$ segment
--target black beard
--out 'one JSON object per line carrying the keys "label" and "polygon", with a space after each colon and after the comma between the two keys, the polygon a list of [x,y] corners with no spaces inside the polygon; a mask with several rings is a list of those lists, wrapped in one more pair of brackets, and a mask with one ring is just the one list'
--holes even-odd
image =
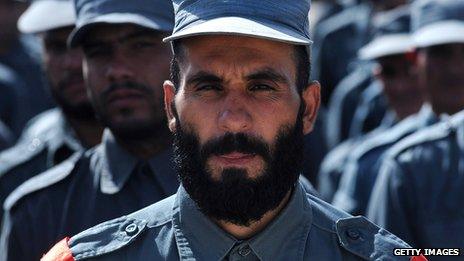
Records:
{"label": "black beard", "polygon": [[[202,213],[211,218],[242,226],[249,226],[252,222],[259,221],[265,213],[277,208],[287,194],[293,187],[297,181],[302,168],[304,145],[302,119],[303,105],[298,114],[297,122],[292,126],[287,125],[281,127],[271,150],[269,145],[261,139],[249,136],[242,133],[227,133],[222,137],[209,141],[205,145],[200,146],[198,136],[194,133],[183,130],[178,123],[174,138],[174,159],[177,173],[183,186]],[[246,170],[234,168],[224,170],[219,181],[213,180],[211,174],[206,166],[206,161],[210,156],[229,153],[234,151],[245,153],[253,153],[262,157],[265,163],[264,171],[256,178],[248,178]]]}

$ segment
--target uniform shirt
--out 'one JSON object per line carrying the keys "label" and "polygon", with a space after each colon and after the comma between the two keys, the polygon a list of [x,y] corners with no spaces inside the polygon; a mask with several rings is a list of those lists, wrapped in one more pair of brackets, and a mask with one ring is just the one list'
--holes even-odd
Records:
{"label": "uniform shirt", "polygon": [[361,217],[354,218],[335,209],[317,198],[305,193],[301,185],[297,182],[287,206],[279,214],[263,231],[247,240],[238,240],[221,229],[197,209],[196,205],[181,186],[176,194],[164,200],[132,214],[98,225],[71,238],[68,242],[74,260],[241,260],[365,260],[409,260],[405,258],[393,258],[393,249],[397,247],[408,247],[403,241]]}
{"label": "uniform shirt", "polygon": [[37,260],[55,243],[65,235],[74,234],[98,223],[129,213],[158,201],[176,192],[178,185],[177,177],[172,166],[171,159],[172,151],[168,150],[159,154],[147,161],[140,160],[129,153],[117,143],[110,131],[106,129],[101,145],[81,155],[77,155],[57,166],[29,180],[23,184],[9,196],[4,205],[5,211],[4,225],[2,233],[0,254],[8,256],[8,260]]}
{"label": "uniform shirt", "polygon": [[13,135],[7,126],[0,120],[0,152],[9,147],[13,144]]}
{"label": "uniform shirt", "polygon": [[348,138],[352,122],[359,100],[359,98],[364,90],[372,83],[372,71],[370,66],[364,65],[359,67],[343,79],[336,87],[331,97],[328,109],[326,125],[327,140],[329,148],[333,148]]}
{"label": "uniform shirt", "polygon": [[331,202],[339,186],[341,177],[346,168],[346,165],[351,154],[363,141],[377,135],[379,133],[393,126],[395,122],[391,120],[392,116],[387,115],[385,120],[382,125],[363,136],[358,137],[354,137],[343,142],[328,153],[322,162],[319,174],[318,190],[322,198],[328,202]]}
{"label": "uniform shirt", "polygon": [[346,165],[346,168],[342,175],[339,188],[334,197],[333,205],[354,215],[365,215],[368,202],[370,195],[379,171],[381,161],[385,152],[396,143],[405,137],[419,130],[436,123],[438,119],[429,105],[424,105],[420,112],[405,119],[390,129],[381,132],[361,143],[359,147],[353,151]]}
{"label": "uniform shirt", "polygon": [[388,103],[386,98],[383,92],[383,86],[379,81],[375,80],[361,93],[358,103],[355,110],[352,122],[350,125],[349,137],[356,137],[361,136],[371,131],[381,125],[386,115],[391,115],[391,113],[387,114],[388,110]]}
{"label": "uniform shirt", "polygon": [[[82,151],[83,147],[75,137],[73,132],[67,123],[62,113],[57,109],[52,109],[41,114],[30,121],[16,145],[0,153],[0,205],[2,205],[7,196],[17,187],[22,183],[32,177],[52,167],[66,159],[77,151]],[[3,216],[3,208],[0,212]]]}
{"label": "uniform shirt", "polygon": [[464,203],[463,199],[464,183],[464,113],[461,112],[450,119],[418,132],[406,138],[394,146],[388,151],[368,206],[368,216],[375,222],[398,235],[417,248],[464,248]]}

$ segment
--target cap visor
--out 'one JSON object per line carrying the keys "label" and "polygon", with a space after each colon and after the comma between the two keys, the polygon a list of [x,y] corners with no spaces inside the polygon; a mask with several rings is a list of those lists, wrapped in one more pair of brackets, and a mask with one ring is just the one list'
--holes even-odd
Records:
{"label": "cap visor", "polygon": [[187,37],[205,35],[237,35],[254,37],[299,45],[309,45],[313,42],[308,37],[286,27],[276,23],[264,22],[252,20],[240,17],[222,17],[209,20],[189,27],[173,34],[162,41],[167,42]]}
{"label": "cap visor", "polygon": [[444,22],[439,22],[426,26],[419,30],[413,35],[413,39],[417,47],[426,47],[436,45],[448,44],[455,43],[464,43],[464,22],[458,21],[442,21]]}
{"label": "cap visor", "polygon": [[78,46],[81,42],[90,29],[97,25],[102,24],[133,24],[154,30],[167,32],[172,30],[172,23],[159,18],[158,20],[148,18],[137,14],[129,13],[112,13],[108,14],[99,16],[92,20],[86,22],[85,24],[77,26],[71,34],[68,40],[68,45],[72,47]]}
{"label": "cap visor", "polygon": [[359,58],[366,60],[371,60],[382,57],[405,53],[410,51],[414,48],[413,43],[411,36],[408,34],[397,34],[395,35],[391,35],[379,37],[360,49],[359,54]]}
{"label": "cap visor", "polygon": [[34,1],[31,5],[21,16],[18,21],[18,28],[21,33],[37,33],[74,25],[76,20],[74,8],[72,1],[41,0],[39,1]]}

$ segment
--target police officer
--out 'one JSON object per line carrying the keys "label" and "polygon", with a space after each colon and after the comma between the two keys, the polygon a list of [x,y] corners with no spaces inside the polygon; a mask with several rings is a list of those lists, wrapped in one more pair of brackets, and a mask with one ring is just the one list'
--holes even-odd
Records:
{"label": "police officer", "polygon": [[440,119],[433,111],[429,103],[424,104],[420,112],[416,114],[426,95],[425,90],[418,83],[418,77],[414,63],[413,43],[409,32],[410,18],[410,8],[404,8],[390,12],[390,19],[385,20],[383,34],[361,50],[361,56],[366,59],[376,59],[379,64],[376,75],[382,81],[385,95],[398,119],[404,119],[393,127],[377,134],[364,141],[353,150],[349,158],[341,179],[340,185],[333,201],[334,205],[354,215],[361,215],[365,213],[370,194],[378,173],[382,155],[386,150],[401,139],[418,130],[435,123]]}
{"label": "police officer", "polygon": [[[87,95],[82,74],[82,51],[77,49],[67,49],[66,41],[75,24],[74,8],[71,1],[65,0],[39,0],[34,2],[20,18],[18,24],[19,29],[25,33],[33,33],[39,36],[43,45],[43,63],[46,75],[49,81],[50,91],[59,107],[43,113],[37,116],[29,122],[17,145],[5,151],[0,154],[0,204],[2,204],[10,192],[29,178],[46,170],[58,164],[76,152],[92,147],[101,141],[102,127],[96,119],[94,111]],[[60,12],[54,12],[59,8]],[[4,214],[1,209],[0,214]]]}
{"label": "police officer", "polygon": [[5,216],[0,253],[8,260],[37,260],[60,238],[68,234],[72,234],[105,220],[129,213],[173,194],[179,185],[171,164],[171,134],[167,128],[163,106],[162,83],[169,75],[169,63],[171,56],[169,45],[162,43],[162,39],[172,30],[174,20],[171,2],[166,0],[139,0],[135,1],[117,0],[96,1],[80,0],[75,2],[78,18],[70,42],[71,47],[79,47],[84,53],[83,67],[87,88],[99,120],[106,126],[102,144],[84,154],[77,155],[52,169],[29,180],[12,193],[5,203]]}
{"label": "police officer", "polygon": [[[409,136],[390,149],[383,163],[368,206],[368,216],[376,222],[397,233],[413,245],[420,248],[441,247],[464,248],[464,238],[462,233],[456,233],[464,228],[462,192],[464,188],[462,162],[463,148],[462,137],[464,122],[463,114],[459,113],[450,120]],[[452,113],[462,108],[464,79],[462,71],[464,58],[464,5],[463,1],[443,0],[422,0],[414,3],[412,16],[413,20],[414,39],[419,49],[419,68],[434,112],[439,113]]]}
{"label": "police officer", "polygon": [[[357,148],[367,139],[375,139],[379,137],[404,118],[418,111],[423,101],[422,95],[418,94],[418,85],[413,66],[414,62],[412,54],[413,47],[409,38],[409,29],[410,19],[408,6],[403,6],[392,10],[378,14],[375,26],[376,35],[371,42],[361,49],[359,56],[363,61],[377,64],[370,67],[369,78],[375,79],[363,90],[359,90],[347,93],[346,98],[354,96],[360,101],[351,126],[353,137],[340,144],[329,153],[324,160],[320,173],[319,191],[324,199],[330,202],[334,201],[334,196],[339,187],[340,181],[346,169],[353,151]],[[371,128],[375,126],[374,130],[366,134],[370,123]],[[333,98],[335,99],[339,93],[335,92]],[[377,122],[371,119],[377,117]],[[386,104],[381,104],[383,99]],[[375,123],[381,123],[377,127]]]}
{"label": "police officer", "polygon": [[174,134],[175,165],[182,184],[175,195],[132,214],[99,225],[60,243],[45,258],[56,260],[59,255],[67,260],[80,259],[111,260],[328,260],[393,259],[393,247],[408,247],[402,241],[363,218],[354,218],[340,212],[313,196],[306,194],[297,180],[301,169],[303,146],[303,134],[310,132],[316,116],[320,99],[318,82],[309,82],[309,27],[308,23],[309,1],[269,1],[261,2],[242,0],[220,1],[195,1],[175,0],[176,25],[172,35],[164,40],[172,42],[174,53],[171,69],[172,81],[165,81],[164,88],[169,127]]}

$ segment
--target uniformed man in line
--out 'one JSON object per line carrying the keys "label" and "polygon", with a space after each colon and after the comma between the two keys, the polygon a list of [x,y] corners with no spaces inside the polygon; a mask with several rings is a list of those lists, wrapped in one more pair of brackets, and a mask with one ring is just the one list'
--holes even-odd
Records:
{"label": "uniformed man in line", "polygon": [[[19,19],[18,28],[25,33],[33,33],[39,36],[43,45],[43,63],[47,77],[49,81],[50,91],[59,107],[43,113],[37,116],[29,122],[16,146],[5,151],[0,154],[0,205],[2,205],[7,196],[18,186],[29,178],[42,172],[60,163],[76,152],[90,148],[100,143],[103,129],[95,117],[94,111],[87,95],[82,74],[82,50],[66,48],[67,38],[74,26],[75,22],[74,8],[70,0],[36,0]],[[0,210],[1,215],[4,210]]]}
{"label": "uniformed man in line", "polygon": [[177,178],[171,165],[171,133],[167,127],[163,103],[163,81],[169,76],[170,46],[162,41],[172,30],[174,21],[172,3],[167,0],[100,0],[79,0],[74,2],[78,17],[70,42],[72,48],[79,47],[84,53],[83,65],[85,82],[98,118],[107,128],[104,133],[102,144],[82,155],[77,155],[57,166],[29,180],[12,193],[4,203],[5,213],[0,253],[7,260],[37,260],[55,243],[65,235],[76,233],[100,222],[132,212],[175,193],[178,186]]}
{"label": "uniformed man in line", "polygon": [[164,88],[169,127],[174,134],[175,165],[182,184],[175,195],[132,214],[101,224],[71,238],[61,241],[43,260],[79,260],[83,259],[104,260],[346,260],[393,259],[393,247],[408,247],[399,239],[363,218],[352,218],[305,192],[297,180],[301,170],[303,153],[303,135],[310,132],[314,123],[320,101],[319,83],[309,81],[309,31],[308,16],[310,1],[264,1],[241,0],[219,1],[202,0],[196,1],[174,0],[176,22],[173,34],[164,40],[172,43],[174,54],[171,69],[172,81],[165,81]]}
{"label": "uniformed man in line", "polygon": [[[354,150],[367,139],[373,139],[396,124],[400,120],[417,112],[420,108],[423,100],[421,96],[416,94],[418,85],[412,66],[414,61],[409,58],[413,47],[409,38],[409,10],[407,6],[402,6],[392,10],[378,14],[375,26],[376,35],[372,41],[362,49],[358,57],[367,63],[374,63],[376,58],[378,65],[363,68],[361,73],[352,75],[353,77],[362,76],[359,80],[365,78],[364,82],[358,82],[349,76],[346,80],[353,80],[344,87],[351,85],[354,89],[346,88],[337,89],[332,98],[337,99],[340,91],[348,90],[345,97],[354,96],[361,101],[357,111],[363,110],[363,118],[369,114],[381,109],[376,101],[377,95],[387,96],[389,109],[385,108],[385,112],[379,120],[381,124],[368,133],[361,133],[343,142],[329,152],[323,161],[319,175],[318,189],[323,199],[329,202],[333,201],[342,176],[346,169],[348,161]],[[363,120],[359,118],[359,124],[364,125]],[[387,74],[393,71],[399,72],[395,74]],[[362,98],[367,99],[363,103]],[[358,129],[364,129],[361,125]],[[368,105],[373,106],[362,107]]]}
{"label": "uniformed man in line", "polygon": [[[463,148],[464,115],[460,112],[450,120],[410,136],[391,148],[382,165],[368,208],[368,216],[376,222],[401,235],[414,246],[420,248],[441,247],[464,248],[464,235],[458,232],[464,230],[464,222],[462,193],[464,189]],[[422,84],[427,88],[428,98],[431,102],[433,111],[439,114],[446,113],[450,114],[461,109],[464,98],[464,2],[452,0],[421,0],[414,3],[412,12],[414,39],[419,49],[418,61]]]}
{"label": "uniformed man in line", "polygon": [[400,28],[402,23],[405,30],[389,33],[376,40],[361,50],[365,58],[374,58],[380,62],[379,73],[380,78],[385,84],[385,94],[388,100],[397,103],[391,105],[399,119],[404,119],[393,127],[365,140],[354,149],[349,158],[337,192],[333,201],[334,205],[354,215],[365,215],[369,198],[378,173],[384,152],[398,141],[416,131],[438,122],[440,117],[432,110],[433,104],[425,103],[419,113],[416,113],[427,94],[425,87],[418,83],[418,75],[414,60],[410,60],[416,55],[411,52],[414,44],[409,34],[410,16],[410,9],[403,9],[408,13],[399,14],[397,21],[387,21],[387,27],[394,28]]}

